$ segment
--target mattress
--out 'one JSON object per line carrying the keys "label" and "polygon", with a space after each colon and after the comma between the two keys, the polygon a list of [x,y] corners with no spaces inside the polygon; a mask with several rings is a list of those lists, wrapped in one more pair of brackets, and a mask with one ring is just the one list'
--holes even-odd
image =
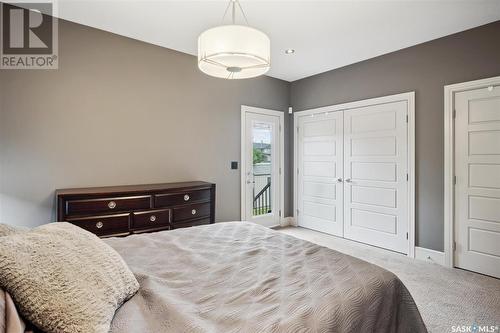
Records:
{"label": "mattress", "polygon": [[400,280],[391,272],[361,260],[321,246],[254,224],[243,222],[227,222],[176,230],[106,239],[107,243],[120,253],[136,276],[141,286],[139,292],[118,310],[112,323],[112,332],[215,332],[385,332],[427,332],[418,310],[409,292]]}

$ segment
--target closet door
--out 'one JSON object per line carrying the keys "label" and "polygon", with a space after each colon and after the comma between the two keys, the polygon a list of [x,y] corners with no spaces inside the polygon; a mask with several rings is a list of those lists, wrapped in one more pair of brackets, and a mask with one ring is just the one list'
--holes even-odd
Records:
{"label": "closet door", "polygon": [[342,184],[343,170],[343,112],[338,112],[317,114],[298,117],[298,154],[297,159],[298,167],[297,196],[298,210],[297,219],[300,226],[343,237],[343,188]]}
{"label": "closet door", "polygon": [[500,85],[491,89],[477,89],[456,93],[455,98],[456,117],[455,122],[455,172],[456,176],[455,197],[455,217],[454,232],[456,247],[454,254],[454,260],[455,266],[500,278]]}
{"label": "closet door", "polygon": [[407,170],[407,101],[395,102],[353,109],[344,111],[344,237],[357,241],[407,254],[408,249],[407,231],[408,227]]}

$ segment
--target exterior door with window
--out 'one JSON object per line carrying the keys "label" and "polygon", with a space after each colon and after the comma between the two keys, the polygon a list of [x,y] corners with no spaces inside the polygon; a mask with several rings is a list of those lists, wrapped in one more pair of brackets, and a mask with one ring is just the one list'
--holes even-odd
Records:
{"label": "exterior door with window", "polygon": [[282,149],[281,144],[281,122],[283,118],[283,112],[245,107],[242,112],[242,220],[253,222],[269,227],[279,225],[281,214],[281,182],[280,178]]}

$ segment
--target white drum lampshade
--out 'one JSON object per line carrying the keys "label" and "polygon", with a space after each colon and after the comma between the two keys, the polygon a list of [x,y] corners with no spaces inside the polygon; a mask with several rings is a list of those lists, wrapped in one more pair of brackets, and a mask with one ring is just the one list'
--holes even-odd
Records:
{"label": "white drum lampshade", "polygon": [[248,26],[238,25],[233,24],[220,26],[206,30],[198,37],[198,66],[201,71],[211,76],[228,79],[240,79],[256,77],[264,74],[270,69],[270,39],[266,34],[258,30]]}

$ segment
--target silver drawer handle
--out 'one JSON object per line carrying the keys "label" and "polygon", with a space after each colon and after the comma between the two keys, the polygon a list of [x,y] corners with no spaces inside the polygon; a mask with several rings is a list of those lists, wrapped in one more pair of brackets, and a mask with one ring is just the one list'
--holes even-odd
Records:
{"label": "silver drawer handle", "polygon": [[191,214],[194,215],[197,213],[196,209],[192,209]]}
{"label": "silver drawer handle", "polygon": [[103,227],[103,223],[100,221],[99,220],[96,224],[96,226],[99,230],[100,229]]}
{"label": "silver drawer handle", "polygon": [[112,201],[111,200],[108,204],[108,206],[110,209],[114,209],[116,206],[116,202]]}
{"label": "silver drawer handle", "polygon": [[156,216],[155,215],[151,215],[150,217],[150,221],[153,222],[157,221],[156,220]]}
{"label": "silver drawer handle", "polygon": [[190,196],[187,194],[185,195],[184,196],[184,201],[189,201],[190,200]]}

